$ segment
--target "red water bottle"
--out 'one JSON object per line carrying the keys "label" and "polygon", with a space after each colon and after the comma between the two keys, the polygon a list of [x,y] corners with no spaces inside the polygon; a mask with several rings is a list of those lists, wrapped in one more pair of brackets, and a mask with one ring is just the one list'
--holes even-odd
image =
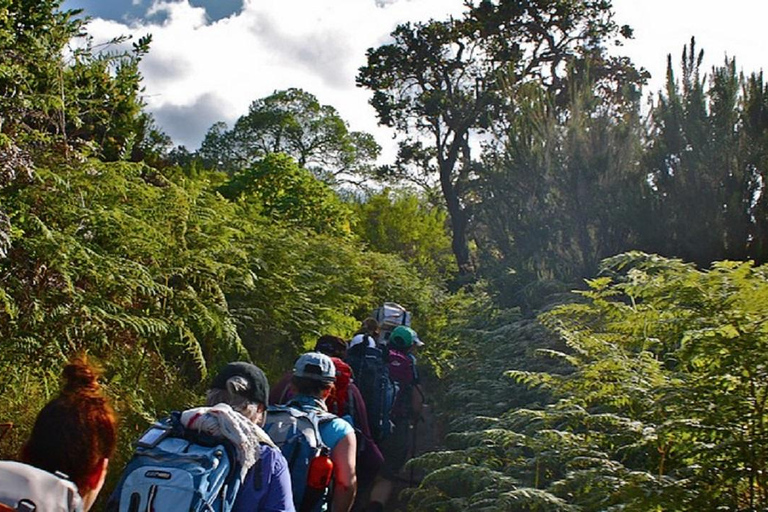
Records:
{"label": "red water bottle", "polygon": [[330,457],[330,450],[326,447],[322,447],[320,453],[310,461],[307,476],[307,481],[299,512],[311,512],[315,506],[322,498],[326,489],[330,484],[333,474],[333,463]]}

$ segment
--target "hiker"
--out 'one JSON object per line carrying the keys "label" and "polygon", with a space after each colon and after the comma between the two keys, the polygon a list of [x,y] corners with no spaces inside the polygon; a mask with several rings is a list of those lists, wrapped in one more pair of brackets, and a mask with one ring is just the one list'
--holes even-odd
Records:
{"label": "hiker", "polygon": [[[317,510],[326,510],[330,500],[332,512],[349,512],[353,504],[357,488],[356,463],[357,444],[354,430],[350,423],[328,412],[326,401],[334,388],[336,369],[330,357],[318,352],[309,352],[299,357],[295,363],[291,383],[295,394],[286,405],[269,407],[266,429],[290,460],[294,460],[296,465],[291,465],[292,479],[294,486],[294,500],[298,509]],[[333,466],[326,479],[317,477],[312,472],[325,464],[323,457],[331,459],[327,467]],[[304,505],[311,496],[309,506]]]}
{"label": "hiker", "polygon": [[351,349],[359,345],[366,347],[376,348],[379,344],[380,330],[379,324],[375,318],[369,317],[361,322],[361,327],[353,336],[349,344],[348,349]]}
{"label": "hiker", "polygon": [[269,391],[269,384],[263,371],[255,365],[244,362],[234,362],[229,364],[214,378],[206,395],[207,406],[213,406],[223,403],[227,404],[256,425],[259,435],[263,435],[258,444],[259,455],[258,460],[247,473],[239,491],[232,511],[285,512],[294,512],[290,474],[288,470],[288,464],[281,452],[261,429],[266,421],[266,413]]}
{"label": "hiker", "polygon": [[364,320],[358,333],[353,336],[346,354],[345,361],[351,367],[355,377],[355,382],[361,393],[366,405],[368,422],[373,439],[378,442],[389,434],[391,426],[389,415],[396,395],[396,387],[389,377],[388,368],[388,348],[378,343],[379,329],[379,323],[373,318],[369,317]]}
{"label": "hiker", "polygon": [[[331,335],[323,335],[318,340],[315,346],[315,351],[330,356],[336,369],[336,381],[332,392],[326,400],[328,411],[348,421],[355,430],[357,441],[356,471],[358,478],[358,488],[364,487],[370,484],[378,473],[383,463],[383,456],[373,439],[368,420],[366,405],[362,395],[354,380],[354,376],[350,366],[341,359],[346,351],[347,343],[343,338]],[[290,383],[294,373],[289,372],[273,388],[270,394],[270,404],[287,404],[293,396]]]}
{"label": "hiker", "polygon": [[47,404],[37,416],[30,437],[22,449],[20,462],[0,461],[0,504],[14,510],[30,510],[60,512],[89,511],[104,483],[109,459],[115,450],[117,429],[115,414],[107,399],[102,394],[97,380],[99,371],[89,363],[85,357],[78,357],[67,364],[63,371],[64,385],[58,397]]}
{"label": "hiker", "polygon": [[162,512],[174,510],[216,510],[262,512],[295,512],[288,464],[283,455],[263,429],[269,387],[265,374],[256,366],[246,362],[233,362],[226,365],[212,381],[206,395],[207,406],[176,412],[154,423],[137,441],[135,451],[107,504],[107,512],[147,510]]}
{"label": "hiker", "polygon": [[423,393],[420,386],[414,352],[416,348],[424,345],[414,330],[406,326],[399,326],[392,330],[389,339],[389,371],[390,379],[398,384],[398,392],[390,416],[393,426],[392,432],[378,444],[384,456],[384,466],[382,472],[377,478],[371,491],[369,505],[365,512],[383,512],[392,490],[395,479],[414,449],[414,432],[421,415],[423,404]]}
{"label": "hiker", "polygon": [[[314,351],[322,353],[332,358],[342,358],[346,355],[347,343],[343,338],[332,335],[321,335],[315,345]],[[272,387],[269,396],[269,404],[282,405],[287,403],[293,395],[291,383],[293,376],[293,371],[291,370],[286,372],[276,384]],[[336,413],[337,412],[328,410],[330,412]]]}

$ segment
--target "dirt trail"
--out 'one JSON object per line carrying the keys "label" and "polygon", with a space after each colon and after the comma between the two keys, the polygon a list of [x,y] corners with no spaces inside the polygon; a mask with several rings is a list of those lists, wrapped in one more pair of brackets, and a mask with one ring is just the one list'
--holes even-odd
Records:
{"label": "dirt trail", "polygon": [[[422,415],[423,419],[415,428],[415,435],[414,456],[416,456],[439,449],[442,438],[441,431],[434,411],[431,405],[425,405]],[[407,503],[401,499],[401,494],[404,489],[413,486],[418,486],[424,476],[424,472],[419,470],[403,469],[400,475],[400,479],[396,484],[389,502],[386,508],[386,512],[405,512]]]}

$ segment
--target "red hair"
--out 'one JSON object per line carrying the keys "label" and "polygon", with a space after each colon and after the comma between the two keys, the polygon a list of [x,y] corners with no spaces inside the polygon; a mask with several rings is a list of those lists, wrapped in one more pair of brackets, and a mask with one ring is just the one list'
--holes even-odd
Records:
{"label": "red hair", "polygon": [[111,457],[115,449],[117,428],[116,416],[106,397],[102,393],[97,380],[100,372],[82,356],[73,360],[63,369],[64,385],[59,396],[47,404],[38,415],[29,439],[22,449],[23,461],[48,472],[63,472],[75,483],[82,494],[96,487],[100,475],[99,471],[103,459]]}

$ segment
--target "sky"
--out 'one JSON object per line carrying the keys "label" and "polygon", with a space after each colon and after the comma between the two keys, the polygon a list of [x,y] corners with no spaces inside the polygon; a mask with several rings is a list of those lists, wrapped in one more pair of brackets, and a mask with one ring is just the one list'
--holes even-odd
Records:
{"label": "sky", "polygon": [[[153,39],[149,53],[141,63],[147,109],[152,112],[159,126],[179,145],[196,150],[209,127],[220,120],[230,124],[247,112],[250,102],[289,87],[299,87],[317,96],[321,103],[334,106],[354,130],[370,131],[384,148],[383,160],[394,157],[393,131],[377,126],[374,109],[368,105],[371,92],[355,87],[356,70],[365,63],[365,50],[386,43],[390,32],[400,23],[444,19],[463,12],[463,0],[64,0],[63,8],[80,8],[92,19],[87,30],[99,42],[121,35],[132,35],[135,39],[151,32]],[[684,45],[695,35],[698,48],[705,49],[705,69],[723,62],[725,55],[737,57],[737,66],[747,72],[768,70],[768,40],[764,26],[768,10],[767,0],[613,0],[616,22],[632,26],[635,38],[616,50],[653,74],[648,91],[656,91],[663,85],[668,53],[677,65]]]}

